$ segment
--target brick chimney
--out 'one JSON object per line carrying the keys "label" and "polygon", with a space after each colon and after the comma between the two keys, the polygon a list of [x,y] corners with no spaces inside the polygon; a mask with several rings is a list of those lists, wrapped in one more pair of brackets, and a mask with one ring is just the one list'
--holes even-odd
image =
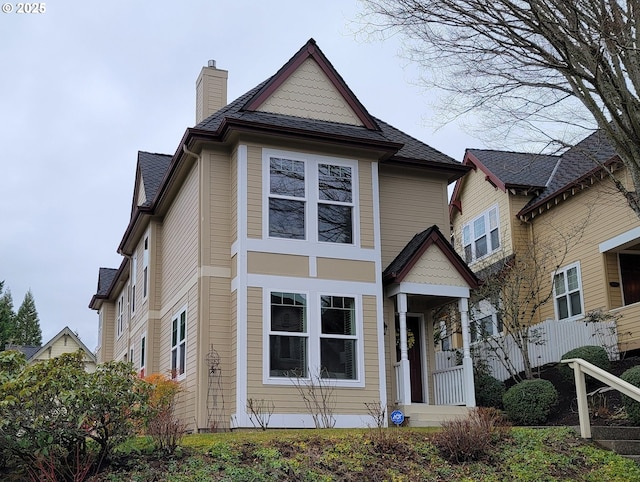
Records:
{"label": "brick chimney", "polygon": [[196,82],[196,125],[227,105],[227,87],[228,71],[217,69],[215,60],[209,60],[208,65],[202,69]]}

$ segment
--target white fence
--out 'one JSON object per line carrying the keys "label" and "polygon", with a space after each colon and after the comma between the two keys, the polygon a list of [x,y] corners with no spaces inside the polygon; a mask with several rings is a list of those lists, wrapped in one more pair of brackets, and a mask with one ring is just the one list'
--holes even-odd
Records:
{"label": "white fence", "polygon": [[[566,352],[579,347],[589,345],[595,345],[602,346],[606,349],[611,360],[619,360],[616,326],[615,322],[609,322],[587,323],[579,321],[565,321],[547,320],[529,328],[529,357],[533,369],[551,363],[557,363]],[[472,344],[472,350],[474,357],[479,357],[485,360],[489,366],[493,376],[500,380],[506,380],[511,376],[503,363],[498,357],[498,353],[491,347],[496,346],[496,339],[488,341],[483,341]],[[517,372],[525,370],[522,355],[512,337],[500,341],[500,346],[504,347],[505,353]],[[458,365],[458,356],[455,351],[436,352],[436,370],[440,371]]]}

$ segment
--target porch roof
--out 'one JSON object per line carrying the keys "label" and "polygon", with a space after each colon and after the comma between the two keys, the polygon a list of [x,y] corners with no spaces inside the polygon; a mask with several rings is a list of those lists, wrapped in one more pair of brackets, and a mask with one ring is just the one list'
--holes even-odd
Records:
{"label": "porch roof", "polygon": [[429,248],[435,246],[440,249],[447,261],[448,266],[446,268],[455,272],[465,281],[469,288],[473,289],[478,287],[479,280],[441,232],[436,224],[415,235],[383,272],[383,282],[387,285],[395,283],[402,283],[422,258]]}

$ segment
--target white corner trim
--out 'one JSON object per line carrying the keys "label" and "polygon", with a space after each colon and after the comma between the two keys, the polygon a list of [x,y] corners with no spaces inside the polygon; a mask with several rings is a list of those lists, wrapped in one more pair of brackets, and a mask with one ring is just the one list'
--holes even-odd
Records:
{"label": "white corner trim", "polygon": [[248,388],[247,341],[247,260],[246,242],[247,228],[247,214],[248,150],[246,145],[239,145],[237,153],[237,184],[238,201],[237,206],[237,234],[238,238],[237,251],[237,276],[235,286],[237,291],[236,302],[236,328],[237,332],[236,345],[236,415],[238,423],[243,423],[246,419],[245,406]]}

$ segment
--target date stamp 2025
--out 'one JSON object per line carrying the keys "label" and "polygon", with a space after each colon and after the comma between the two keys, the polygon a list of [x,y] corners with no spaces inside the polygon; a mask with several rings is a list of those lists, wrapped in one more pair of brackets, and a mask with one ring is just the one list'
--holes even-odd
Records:
{"label": "date stamp 2025", "polygon": [[41,2],[39,3],[3,3],[0,8],[3,13],[7,14],[11,13],[20,14],[42,14],[46,13],[46,3]]}

